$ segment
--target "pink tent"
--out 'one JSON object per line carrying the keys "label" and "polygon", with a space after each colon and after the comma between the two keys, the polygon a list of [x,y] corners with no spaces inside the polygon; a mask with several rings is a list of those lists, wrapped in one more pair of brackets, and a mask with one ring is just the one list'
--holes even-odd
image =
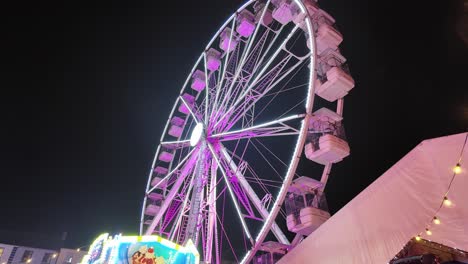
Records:
{"label": "pink tent", "polygon": [[[468,132],[455,135],[426,140],[421,143],[374,182],[289,253],[279,261],[279,263],[360,264],[388,263],[403,247],[409,240],[419,234],[426,239],[468,252],[468,145],[462,150],[468,136]],[[449,185],[454,175],[453,169],[459,160],[461,156],[461,173],[455,175],[453,182]],[[448,207],[441,204],[448,189],[447,196],[453,204]],[[434,215],[442,222],[438,225],[432,222]],[[425,231],[427,227],[432,231],[432,235],[427,235]]]}

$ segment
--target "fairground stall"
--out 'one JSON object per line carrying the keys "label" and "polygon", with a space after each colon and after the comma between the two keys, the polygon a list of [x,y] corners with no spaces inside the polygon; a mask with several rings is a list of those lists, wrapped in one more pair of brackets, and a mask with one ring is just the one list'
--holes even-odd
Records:
{"label": "fairground stall", "polygon": [[155,235],[147,236],[128,236],[116,235],[113,237],[106,233],[99,236],[92,244],[87,255],[83,259],[82,264],[163,264],[167,263],[176,264],[199,264],[199,256],[198,252],[191,241],[187,242],[186,246],[181,246],[163,238]]}

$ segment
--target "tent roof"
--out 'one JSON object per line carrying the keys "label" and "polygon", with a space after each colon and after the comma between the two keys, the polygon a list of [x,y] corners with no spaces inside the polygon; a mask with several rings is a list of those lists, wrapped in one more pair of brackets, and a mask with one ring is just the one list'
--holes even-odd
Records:
{"label": "tent roof", "polygon": [[[438,211],[444,196],[449,187],[453,174],[452,169],[458,161],[468,133],[463,133],[455,135],[426,140],[421,143],[374,182],[289,253],[278,262],[281,263],[311,263],[330,264],[343,263],[357,264],[368,263],[388,263],[404,246],[411,238],[420,233],[423,238],[466,251],[468,250],[468,145],[464,150],[461,162],[463,170],[461,174],[456,175],[448,193],[448,197],[453,203],[450,208],[443,207]],[[437,216],[441,221],[440,225],[430,224],[437,211]],[[429,236],[425,234],[425,228],[429,224],[433,234]]]}

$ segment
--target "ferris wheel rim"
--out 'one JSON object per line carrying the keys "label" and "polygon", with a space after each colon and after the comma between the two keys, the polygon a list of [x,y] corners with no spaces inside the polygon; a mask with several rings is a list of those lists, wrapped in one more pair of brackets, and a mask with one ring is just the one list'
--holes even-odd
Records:
{"label": "ferris wheel rim", "polygon": [[[258,247],[258,243],[262,241],[271,228],[275,219],[284,200],[287,186],[289,186],[296,171],[299,160],[302,155],[302,151],[305,143],[309,120],[310,115],[312,112],[315,94],[314,92],[316,75],[315,68],[317,61],[315,37],[307,38],[311,48],[309,78],[306,101],[305,102],[305,113],[298,138],[297,137],[294,153],[288,166],[288,172],[276,199],[269,216],[262,227],[256,239],[257,245],[254,245],[254,252]],[[197,61],[187,77],[185,83],[180,91],[179,95],[169,115],[154,157],[147,183],[147,191],[149,190],[150,183],[157,158],[161,150],[161,143],[169,128],[171,119],[175,114],[177,107],[181,100],[181,96],[197,66],[204,57],[206,51],[213,43],[225,27],[235,18],[236,14],[243,10],[256,0],[250,0],[243,5],[233,14],[229,17],[215,34],[199,57]],[[141,213],[140,228],[140,234],[143,234],[143,229],[144,211],[147,198],[145,194]],[[308,14],[305,19],[308,28],[308,32],[313,32],[313,27]],[[300,7],[302,12],[308,12],[301,0],[293,0]],[[244,257],[243,263],[251,258],[250,250]]]}

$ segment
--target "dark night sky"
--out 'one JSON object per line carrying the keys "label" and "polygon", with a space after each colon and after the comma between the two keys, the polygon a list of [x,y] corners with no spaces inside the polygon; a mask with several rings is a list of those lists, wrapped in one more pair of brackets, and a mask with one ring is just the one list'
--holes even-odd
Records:
{"label": "dark night sky", "polygon": [[[56,234],[65,231],[69,233],[67,245],[73,248],[87,244],[101,231],[136,233],[148,169],[167,116],[186,75],[211,36],[228,16],[243,3],[238,0],[184,1],[161,4],[157,1],[100,2],[40,1],[29,3],[17,1],[18,5],[4,8],[6,31],[2,31],[3,53],[2,57],[1,100],[2,126],[1,133],[0,229]],[[455,33],[456,10],[461,2],[447,0],[431,6],[426,2],[417,3],[413,1],[323,0],[321,6],[336,18],[338,27],[344,36],[342,52],[348,59],[356,85],[345,101],[345,124],[352,154],[333,170],[327,189],[330,208],[334,213],[338,210],[422,140],[465,131],[468,123],[468,56],[467,47]]]}

